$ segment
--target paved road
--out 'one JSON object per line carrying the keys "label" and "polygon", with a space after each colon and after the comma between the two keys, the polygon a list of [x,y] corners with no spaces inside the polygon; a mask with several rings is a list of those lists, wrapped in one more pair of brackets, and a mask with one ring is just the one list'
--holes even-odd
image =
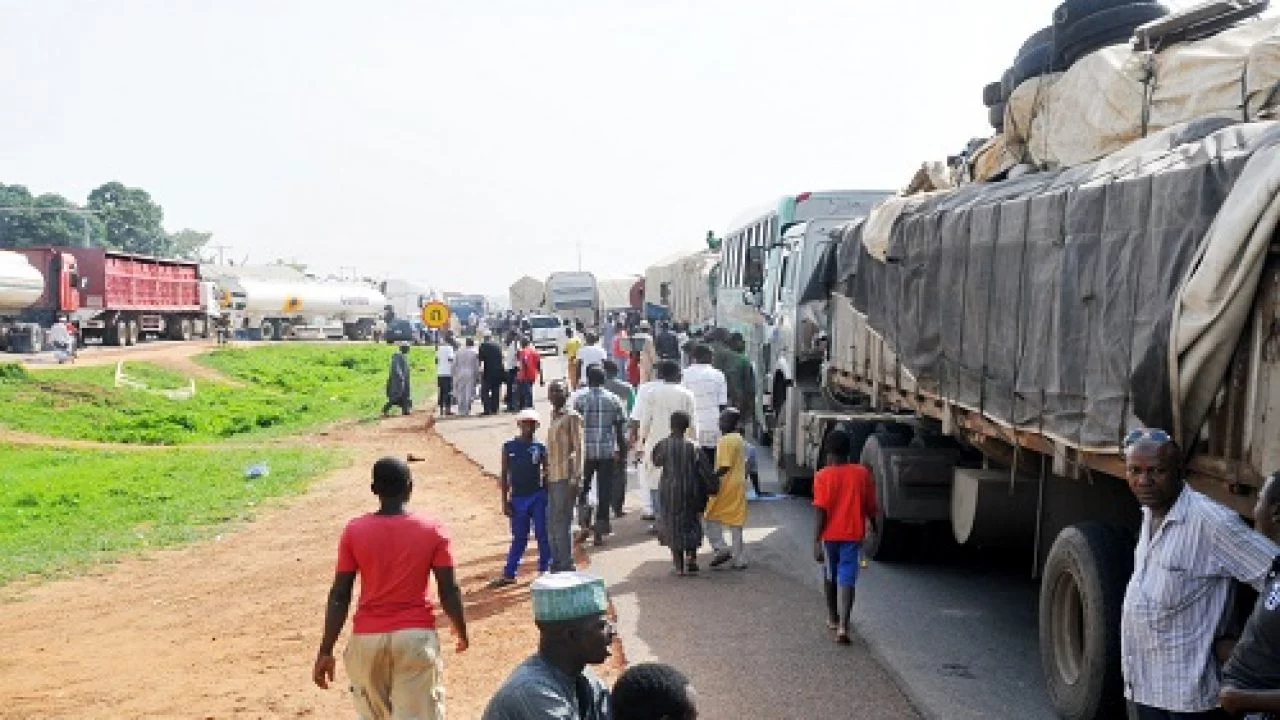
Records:
{"label": "paved road", "polygon": [[[804,500],[787,498],[753,503],[746,535],[752,567],[746,571],[704,572],[702,577],[681,580],[668,576],[668,553],[644,533],[644,524],[634,514],[618,521],[609,547],[592,552],[592,570],[607,578],[620,615],[620,627],[629,661],[661,658],[693,673],[709,717],[793,718],[798,717],[924,717],[962,720],[993,717],[1052,718],[1040,677],[1036,637],[1036,587],[1023,568],[971,558],[947,567],[898,566],[873,563],[863,574],[855,613],[859,639],[853,648],[838,648],[827,639],[821,601],[819,568],[810,558],[812,510]],[[436,426],[443,436],[494,473],[497,469],[499,443],[513,431],[510,415],[495,418],[445,419]],[[548,358],[548,378],[563,374],[558,359]],[[765,489],[777,489],[770,469],[764,468]]]}

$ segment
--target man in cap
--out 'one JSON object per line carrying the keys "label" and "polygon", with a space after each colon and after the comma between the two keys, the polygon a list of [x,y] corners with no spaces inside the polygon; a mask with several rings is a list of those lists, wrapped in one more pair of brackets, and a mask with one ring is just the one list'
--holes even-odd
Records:
{"label": "man in cap", "polygon": [[543,574],[551,568],[551,548],[547,531],[547,516],[548,500],[546,486],[548,471],[548,450],[534,435],[541,421],[537,411],[530,408],[520,412],[516,419],[519,435],[503,444],[500,479],[503,514],[510,518],[512,538],[503,575],[491,582],[491,587],[500,587],[515,584],[518,567],[526,549],[531,524],[538,547],[538,571]]}
{"label": "man in cap", "polygon": [[346,620],[357,574],[361,583],[360,597],[344,659],[358,715],[361,719],[410,717],[428,720],[444,718],[442,664],[435,624],[435,609],[427,594],[429,576],[434,575],[443,608],[453,627],[457,652],[464,652],[469,644],[461,591],[456,582],[448,535],[438,521],[407,511],[406,506],[414,488],[409,465],[397,458],[382,458],[373,465],[371,491],[379,497],[380,510],[349,521],[339,543],[336,573],[328,598],[323,637],[314,666],[313,681],[322,689],[334,680],[336,661],[333,651]]}
{"label": "man in cap", "polygon": [[605,662],[610,655],[615,630],[608,616],[608,599],[603,580],[585,573],[567,572],[547,575],[535,581],[531,587],[535,621],[540,631],[539,651],[518,666],[490,699],[481,720],[541,720],[555,718],[578,720],[610,720],[611,714],[609,693],[605,685],[587,666]]}

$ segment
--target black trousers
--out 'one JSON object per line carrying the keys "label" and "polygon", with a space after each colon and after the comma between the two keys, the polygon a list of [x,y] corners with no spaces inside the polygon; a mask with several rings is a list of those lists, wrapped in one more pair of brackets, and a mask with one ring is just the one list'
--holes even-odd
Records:
{"label": "black trousers", "polygon": [[1207,711],[1191,713],[1169,711],[1130,702],[1129,713],[1131,720],[1229,720],[1230,716],[1223,710],[1219,708]]}
{"label": "black trousers", "polygon": [[439,407],[443,412],[447,413],[453,405],[453,378],[450,376],[440,376],[437,378],[438,384],[438,401]]}
{"label": "black trousers", "polygon": [[584,460],[582,489],[579,495],[580,523],[584,527],[591,523],[590,509],[586,504],[588,494],[594,480],[596,484],[597,498],[593,528],[596,538],[611,532],[611,512],[613,508],[613,481],[617,465],[613,458],[595,460],[589,459]]}
{"label": "black trousers", "polygon": [[509,411],[516,411],[518,408],[518,398],[516,386],[517,369],[509,369],[505,379],[506,388],[505,399],[506,406]]}
{"label": "black trousers", "polygon": [[493,377],[483,377],[481,383],[481,401],[483,412],[487,414],[493,414],[499,412],[501,389],[505,378]]}

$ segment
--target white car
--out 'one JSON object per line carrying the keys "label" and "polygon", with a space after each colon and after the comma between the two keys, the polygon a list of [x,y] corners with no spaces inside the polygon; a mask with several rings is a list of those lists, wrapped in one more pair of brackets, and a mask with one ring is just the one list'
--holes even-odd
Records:
{"label": "white car", "polygon": [[540,351],[546,351],[559,354],[567,338],[562,321],[557,317],[549,315],[533,315],[528,318],[533,346]]}

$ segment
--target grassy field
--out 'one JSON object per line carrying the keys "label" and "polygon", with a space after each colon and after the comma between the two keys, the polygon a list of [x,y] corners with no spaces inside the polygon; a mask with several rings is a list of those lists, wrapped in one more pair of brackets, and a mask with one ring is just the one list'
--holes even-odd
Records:
{"label": "grassy field", "polygon": [[[242,387],[197,378],[195,398],[176,400],[141,390],[114,387],[114,366],[107,366],[43,372],[22,370],[16,366],[0,366],[0,426],[48,436],[118,443],[173,445],[275,435],[303,430],[328,422],[376,415],[384,401],[385,380],[392,348],[384,345],[335,343],[331,344],[280,344],[216,350],[198,357],[197,361],[243,383]],[[189,380],[180,373],[144,363],[129,362],[125,372],[158,390],[185,387]],[[426,398],[434,386],[434,350],[415,349],[411,354],[415,397]]]}
{"label": "grassy field", "polygon": [[[224,449],[186,449],[143,451],[68,450],[0,445],[0,554],[0,584],[24,575],[55,573],[108,559],[126,551],[166,546],[205,537],[223,522],[249,519],[264,499],[301,491],[311,479],[344,461],[340,453],[309,448],[258,450]],[[246,467],[266,461],[270,474],[253,480],[245,477]]]}

